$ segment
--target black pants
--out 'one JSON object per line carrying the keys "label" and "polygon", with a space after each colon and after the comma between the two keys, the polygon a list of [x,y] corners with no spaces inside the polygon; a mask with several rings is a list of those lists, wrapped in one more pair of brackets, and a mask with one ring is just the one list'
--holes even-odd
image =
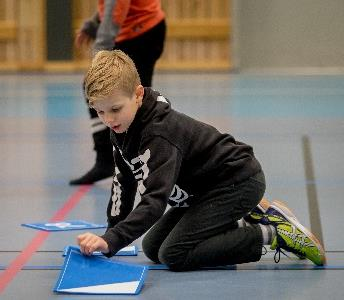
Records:
{"label": "black pants", "polygon": [[122,51],[128,55],[134,62],[138,71],[141,80],[141,84],[145,87],[149,87],[152,86],[152,81],[153,73],[156,61],[159,59],[163,51],[164,44],[166,31],[166,25],[164,20],[163,20],[153,28],[141,35],[135,38],[121,42],[117,43],[114,48]]}
{"label": "black pants", "polygon": [[198,199],[197,203],[187,208],[170,208],[144,237],[142,244],[143,250],[147,257],[157,263],[164,263],[172,270],[177,271],[192,270],[197,268],[224,265],[229,265],[256,261],[260,260],[262,249],[262,234],[260,228],[256,225],[242,228],[238,228],[237,221],[244,216],[258,204],[264,195],[265,187],[265,179],[262,172],[237,185],[219,188],[210,191]]}

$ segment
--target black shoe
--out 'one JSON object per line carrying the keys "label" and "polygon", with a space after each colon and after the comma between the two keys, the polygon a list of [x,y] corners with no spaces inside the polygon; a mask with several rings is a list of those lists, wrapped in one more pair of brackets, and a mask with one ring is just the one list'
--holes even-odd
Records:
{"label": "black shoe", "polygon": [[103,166],[105,165],[100,165],[96,163],[91,170],[86,173],[86,174],[79,178],[71,180],[69,183],[71,185],[76,185],[93,184],[93,183],[106,178],[111,177],[113,176],[114,172],[114,167],[112,166],[109,167],[109,165]]}

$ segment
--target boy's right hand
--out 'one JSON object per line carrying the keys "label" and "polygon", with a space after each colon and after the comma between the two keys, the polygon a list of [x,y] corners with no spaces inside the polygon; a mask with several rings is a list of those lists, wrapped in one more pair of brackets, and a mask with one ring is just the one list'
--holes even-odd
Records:
{"label": "boy's right hand", "polygon": [[77,238],[77,242],[80,247],[81,252],[86,255],[91,255],[95,251],[99,251],[103,253],[107,253],[109,252],[109,248],[107,243],[104,239],[99,236],[92,233],[86,233],[79,235]]}
{"label": "boy's right hand", "polygon": [[78,30],[80,31],[77,31],[75,39],[75,46],[78,48],[82,48],[80,47],[84,44],[86,44],[87,47],[91,42],[93,40],[91,36],[90,36],[82,30]]}

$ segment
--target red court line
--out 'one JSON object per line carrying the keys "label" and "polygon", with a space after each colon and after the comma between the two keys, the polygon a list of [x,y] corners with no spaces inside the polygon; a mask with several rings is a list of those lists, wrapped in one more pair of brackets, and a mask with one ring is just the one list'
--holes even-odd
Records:
{"label": "red court line", "polygon": [[[4,291],[8,284],[13,280],[16,275],[22,268],[25,264],[42,244],[48,236],[50,232],[38,232],[30,242],[16,258],[12,261],[8,267],[4,272],[0,274],[0,294]],[[66,216],[75,206],[86,193],[92,188],[91,184],[82,186],[68,198],[63,207],[62,206],[48,222],[55,222],[62,221]]]}

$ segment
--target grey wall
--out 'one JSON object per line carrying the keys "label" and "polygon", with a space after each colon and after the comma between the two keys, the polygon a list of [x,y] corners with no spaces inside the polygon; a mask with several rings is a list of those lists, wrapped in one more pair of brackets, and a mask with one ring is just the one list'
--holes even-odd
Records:
{"label": "grey wall", "polygon": [[240,70],[251,69],[258,69],[309,68],[327,69],[334,68],[344,68],[344,0],[232,0],[233,36],[232,42],[234,67]]}

